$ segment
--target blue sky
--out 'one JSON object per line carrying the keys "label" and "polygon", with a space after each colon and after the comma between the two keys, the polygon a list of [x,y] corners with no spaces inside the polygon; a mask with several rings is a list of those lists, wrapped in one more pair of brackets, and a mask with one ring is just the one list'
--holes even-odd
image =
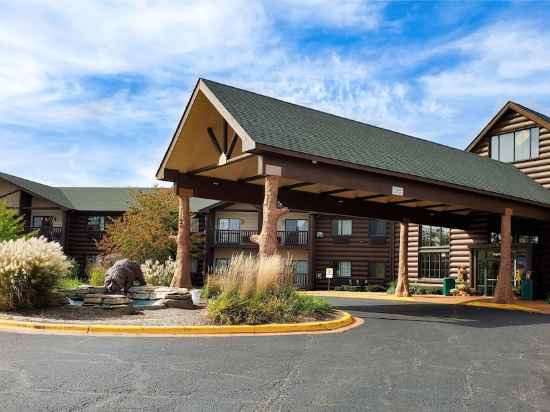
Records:
{"label": "blue sky", "polygon": [[312,0],[246,1],[79,1],[53,0],[16,2],[0,0],[0,170],[55,185],[153,185],[154,174],[198,76],[209,78],[463,149],[484,124],[507,100],[514,100],[550,115],[550,11],[549,2],[389,2]]}

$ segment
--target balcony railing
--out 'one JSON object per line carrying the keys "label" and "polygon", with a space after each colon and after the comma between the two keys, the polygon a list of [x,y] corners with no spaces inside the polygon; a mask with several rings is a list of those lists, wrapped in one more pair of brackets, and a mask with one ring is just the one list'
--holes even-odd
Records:
{"label": "balcony railing", "polygon": [[[250,239],[251,236],[257,234],[257,230],[216,230],[215,240],[215,244],[219,245],[234,246],[249,246],[254,244]],[[309,231],[277,231],[277,237],[281,246],[286,247],[306,247],[309,243]]]}
{"label": "balcony railing", "polygon": [[281,246],[292,247],[302,247],[308,245],[308,240],[309,231],[278,231],[277,234],[278,239]]}
{"label": "balcony railing", "polygon": [[34,233],[38,236],[43,236],[50,241],[62,242],[63,238],[63,227],[45,227],[25,226],[25,233]]}
{"label": "balcony railing", "polygon": [[257,230],[217,230],[216,233],[215,243],[218,245],[251,245],[253,244],[250,239],[251,236],[257,234]]}

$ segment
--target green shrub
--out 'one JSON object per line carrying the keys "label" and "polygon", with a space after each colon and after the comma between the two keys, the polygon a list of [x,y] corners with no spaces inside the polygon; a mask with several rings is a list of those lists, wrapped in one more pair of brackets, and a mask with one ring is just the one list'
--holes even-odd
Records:
{"label": "green shrub", "polygon": [[0,241],[12,240],[16,239],[22,235],[24,231],[24,226],[23,219],[14,209],[8,208],[7,204],[0,200]]}
{"label": "green shrub", "polygon": [[105,274],[107,269],[99,263],[95,263],[88,266],[86,271],[88,276],[88,284],[95,286],[104,286]]}
{"label": "green shrub", "polygon": [[82,283],[79,279],[71,276],[67,276],[69,277],[65,277],[58,279],[55,286],[59,289],[74,289],[79,287]]}
{"label": "green shrub", "polygon": [[387,289],[386,290],[387,294],[391,295],[395,294],[395,290],[397,282],[396,280],[392,280],[389,284]]}
{"label": "green shrub", "polygon": [[39,238],[19,239],[0,242],[0,304],[9,310],[31,307],[40,307],[46,305],[51,291],[60,279],[68,275],[71,270],[71,264],[64,254],[58,242],[48,242],[44,237]]}
{"label": "green shrub", "polygon": [[409,286],[409,291],[411,295],[416,295],[437,294],[442,294],[442,287],[438,286],[425,286],[417,284],[412,284],[410,285]]}
{"label": "green shrub", "polygon": [[369,285],[367,289],[370,292],[383,292],[387,291],[387,288],[382,285],[376,284],[374,285]]}
{"label": "green shrub", "polygon": [[293,268],[291,260],[285,260],[278,256],[261,259],[241,254],[233,257],[226,267],[215,269],[213,273],[209,274],[207,284],[202,292],[207,296],[211,296],[208,306],[208,314],[211,321],[216,324],[258,324],[278,322],[294,322],[303,318],[317,318],[329,314],[333,309],[329,304],[319,298],[298,294],[293,286]]}

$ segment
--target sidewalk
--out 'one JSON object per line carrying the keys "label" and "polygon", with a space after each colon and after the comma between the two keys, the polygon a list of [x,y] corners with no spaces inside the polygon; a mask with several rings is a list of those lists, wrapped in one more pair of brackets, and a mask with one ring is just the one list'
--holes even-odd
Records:
{"label": "sidewalk", "polygon": [[516,299],[512,304],[496,304],[491,297],[469,296],[453,296],[431,295],[422,295],[407,297],[398,297],[393,295],[389,295],[384,292],[357,292],[335,291],[303,291],[304,294],[323,297],[346,298],[382,300],[429,303],[436,304],[449,304],[509,310],[518,310],[528,312],[545,314],[550,315],[550,305],[542,301],[529,301]]}

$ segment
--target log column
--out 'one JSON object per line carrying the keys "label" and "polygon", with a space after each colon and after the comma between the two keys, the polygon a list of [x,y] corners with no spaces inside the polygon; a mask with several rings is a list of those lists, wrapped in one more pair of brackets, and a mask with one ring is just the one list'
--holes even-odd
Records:
{"label": "log column", "polygon": [[262,223],[260,235],[251,236],[251,240],[259,245],[259,254],[260,258],[271,256],[277,253],[278,248],[277,229],[277,225],[278,219],[289,211],[287,208],[278,208],[278,193],[280,176],[273,176],[269,175],[265,177],[265,189],[262,213]]}
{"label": "log column", "polygon": [[175,265],[175,270],[170,287],[187,288],[192,288],[191,269],[191,260],[190,251],[191,247],[190,232],[190,213],[189,200],[193,193],[191,189],[183,188],[177,188],[177,194],[179,205],[178,231],[176,239],[177,249]]}
{"label": "log column", "polygon": [[400,237],[399,258],[399,262],[398,275],[397,282],[395,290],[395,296],[401,296],[399,297],[409,296],[408,267],[408,239],[409,219],[404,218],[400,224]]}
{"label": "log column", "polygon": [[513,301],[512,280],[512,240],[511,225],[512,209],[507,207],[501,217],[501,233],[500,256],[500,263],[499,272],[494,295],[495,302],[500,303],[510,303]]}

